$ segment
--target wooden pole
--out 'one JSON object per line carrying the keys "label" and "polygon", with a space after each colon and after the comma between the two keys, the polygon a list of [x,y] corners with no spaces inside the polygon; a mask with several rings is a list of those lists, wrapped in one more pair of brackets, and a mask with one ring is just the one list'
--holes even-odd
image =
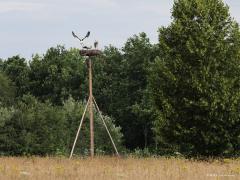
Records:
{"label": "wooden pole", "polygon": [[90,124],[90,149],[91,157],[95,156],[94,155],[94,129],[93,114],[93,102],[92,87],[92,63],[90,58],[88,59],[89,65],[89,108]]}
{"label": "wooden pole", "polygon": [[113,146],[118,157],[119,155],[119,154],[116,146],[110,133],[104,119],[100,110],[98,106],[94,97],[93,98],[93,99],[95,106],[97,110],[100,115],[101,120],[102,118],[103,124],[104,125],[109,136]]}
{"label": "wooden pole", "polygon": [[78,130],[75,138],[74,143],[72,147],[70,157],[69,157],[71,160],[74,150],[77,140],[77,139],[79,135],[79,133],[81,129],[82,125],[85,115],[87,108],[89,104],[89,98],[88,101],[86,105],[82,116]]}

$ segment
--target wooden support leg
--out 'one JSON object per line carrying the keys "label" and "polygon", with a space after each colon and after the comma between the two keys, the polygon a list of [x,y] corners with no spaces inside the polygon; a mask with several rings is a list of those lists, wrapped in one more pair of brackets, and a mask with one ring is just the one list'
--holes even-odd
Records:
{"label": "wooden support leg", "polygon": [[102,121],[104,125],[109,136],[113,146],[117,155],[118,157],[119,155],[119,154],[115,144],[109,131],[104,119],[100,110],[96,102],[94,97],[93,96],[93,101],[97,110],[100,115]]}
{"label": "wooden support leg", "polygon": [[88,101],[85,107],[84,112],[82,116],[78,130],[76,136],[72,147],[71,152],[69,159],[71,159],[73,154],[77,139],[78,139],[79,133],[84,119],[88,105],[89,105],[89,100],[90,102],[89,98]]}

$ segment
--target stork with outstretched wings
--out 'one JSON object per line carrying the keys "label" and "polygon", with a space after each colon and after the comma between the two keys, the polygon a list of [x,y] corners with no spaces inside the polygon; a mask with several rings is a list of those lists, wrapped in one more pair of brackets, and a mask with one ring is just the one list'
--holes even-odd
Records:
{"label": "stork with outstretched wings", "polygon": [[79,38],[72,30],[72,33],[73,37],[78,39],[78,40],[82,42],[84,40],[90,36],[90,31],[88,31],[84,38],[80,39],[82,38]]}

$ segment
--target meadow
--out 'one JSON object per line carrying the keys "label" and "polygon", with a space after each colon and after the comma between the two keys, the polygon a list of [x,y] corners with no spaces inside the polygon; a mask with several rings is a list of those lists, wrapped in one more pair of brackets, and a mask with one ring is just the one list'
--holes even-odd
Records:
{"label": "meadow", "polygon": [[84,179],[91,180],[119,180],[123,179],[138,180],[155,179],[153,180],[166,179],[178,179],[191,180],[196,179],[200,180],[211,179],[240,179],[240,159],[233,160],[229,159],[205,161],[188,160],[181,158],[125,158],[107,157],[85,158],[74,158],[70,160],[68,158],[50,157],[40,158],[42,157],[0,157],[0,180],[19,180],[35,179],[43,180],[54,179],[79,180],[77,179],[86,180]]}

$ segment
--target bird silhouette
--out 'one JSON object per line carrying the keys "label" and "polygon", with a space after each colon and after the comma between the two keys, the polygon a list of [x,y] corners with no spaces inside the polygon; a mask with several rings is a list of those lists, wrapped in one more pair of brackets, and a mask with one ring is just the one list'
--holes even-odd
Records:
{"label": "bird silhouette", "polygon": [[74,38],[77,38],[76,34],[72,31],[72,34]]}
{"label": "bird silhouette", "polygon": [[94,48],[96,49],[98,45],[98,41],[95,41],[94,44]]}
{"label": "bird silhouette", "polygon": [[72,32],[73,37],[79,39],[77,40],[82,41],[73,31]]}
{"label": "bird silhouette", "polygon": [[82,41],[90,36],[90,31],[88,31],[84,38],[83,37]]}
{"label": "bird silhouette", "polygon": [[72,30],[72,33],[73,37],[79,39],[77,40],[82,41],[90,36],[90,31],[88,31],[84,38],[80,39],[82,38],[79,38]]}
{"label": "bird silhouette", "polygon": [[92,47],[91,46],[89,47],[87,46],[83,46],[83,49],[91,49]]}

